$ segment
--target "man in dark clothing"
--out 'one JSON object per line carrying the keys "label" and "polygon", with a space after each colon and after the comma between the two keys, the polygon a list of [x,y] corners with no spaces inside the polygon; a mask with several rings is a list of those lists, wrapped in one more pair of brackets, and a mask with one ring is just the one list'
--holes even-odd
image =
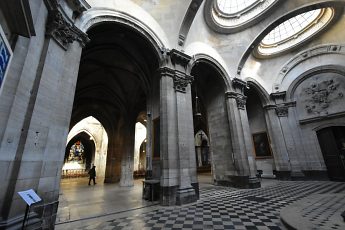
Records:
{"label": "man in dark clothing", "polygon": [[94,166],[89,170],[88,175],[89,173],[89,182],[88,184],[89,186],[92,179],[95,186],[96,183],[95,180],[96,175],[96,171],[95,170],[96,166]]}

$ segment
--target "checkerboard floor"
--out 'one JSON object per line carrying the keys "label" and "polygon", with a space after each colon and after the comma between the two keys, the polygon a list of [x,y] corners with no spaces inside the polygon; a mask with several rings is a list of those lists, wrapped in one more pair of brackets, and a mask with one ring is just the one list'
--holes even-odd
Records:
{"label": "checkerboard floor", "polygon": [[345,183],[325,182],[313,182],[280,181],[276,185],[267,187],[266,188],[237,190],[237,189],[215,186],[211,189],[201,190],[201,198],[197,203],[185,206],[166,207],[162,207],[158,210],[130,217],[122,218],[81,228],[78,229],[138,229],[142,230],[149,229],[214,229],[269,229],[273,230],[282,228],[279,214],[281,209],[293,202],[312,194],[319,194],[335,192],[344,187]]}

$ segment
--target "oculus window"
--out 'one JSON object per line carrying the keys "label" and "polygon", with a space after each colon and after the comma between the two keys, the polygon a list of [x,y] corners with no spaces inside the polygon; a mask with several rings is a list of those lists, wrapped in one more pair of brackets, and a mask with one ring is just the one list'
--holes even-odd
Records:
{"label": "oculus window", "polygon": [[293,17],[281,23],[268,33],[261,41],[254,52],[255,57],[267,57],[274,56],[299,45],[305,42],[317,34],[321,31],[331,22],[334,17],[334,9],[329,7],[330,8],[325,8],[308,11]]}
{"label": "oculus window", "polygon": [[213,29],[218,32],[223,33],[232,33],[240,31],[252,25],[256,22],[258,22],[260,17],[266,12],[276,3],[279,2],[276,0],[207,0],[205,4],[204,14],[207,24]]}

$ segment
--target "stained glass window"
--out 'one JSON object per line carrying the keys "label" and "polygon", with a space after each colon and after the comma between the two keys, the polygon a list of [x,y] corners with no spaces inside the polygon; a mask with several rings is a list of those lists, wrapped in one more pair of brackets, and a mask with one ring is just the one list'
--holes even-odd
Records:
{"label": "stained glass window", "polygon": [[79,141],[76,142],[76,143],[71,146],[68,158],[67,157],[67,162],[73,162],[84,163],[85,159],[84,152],[84,148],[83,144]]}

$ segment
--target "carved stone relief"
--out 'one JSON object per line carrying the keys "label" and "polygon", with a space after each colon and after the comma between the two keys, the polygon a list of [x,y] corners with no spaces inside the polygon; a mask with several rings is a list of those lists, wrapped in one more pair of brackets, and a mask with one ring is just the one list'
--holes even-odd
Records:
{"label": "carved stone relief", "polygon": [[193,80],[193,77],[188,75],[183,76],[179,76],[175,74],[174,79],[174,86],[175,90],[179,92],[186,93],[186,89],[189,83],[190,84],[191,84]]}
{"label": "carved stone relief", "polygon": [[319,82],[312,82],[308,87],[304,88],[304,93],[310,97],[306,100],[305,110],[306,108],[307,113],[311,114],[309,113],[319,114],[323,112],[328,113],[327,108],[338,99],[343,97],[343,92],[339,92],[339,85],[341,84],[332,79],[328,80],[326,80]]}
{"label": "carved stone relief", "polygon": [[46,35],[51,37],[62,47],[67,50],[69,44],[75,42],[73,41],[78,41],[83,47],[89,40],[88,36],[77,28],[68,18],[64,13],[55,0],[45,0],[48,10],[48,18],[46,28]]}
{"label": "carved stone relief", "polygon": [[288,106],[279,106],[275,108],[276,112],[278,117],[287,117],[288,115]]}
{"label": "carved stone relief", "polygon": [[335,72],[326,72],[320,73],[308,78],[301,83],[296,89],[294,96],[297,102],[297,109],[300,122],[307,122],[311,119],[314,120],[322,117],[329,116],[334,116],[339,115],[345,113],[345,100],[344,96],[345,88],[345,76],[339,73]]}
{"label": "carved stone relief", "polygon": [[246,101],[247,97],[243,95],[244,96],[240,96],[236,97],[236,100],[238,109],[240,109],[244,110],[246,106]]}

